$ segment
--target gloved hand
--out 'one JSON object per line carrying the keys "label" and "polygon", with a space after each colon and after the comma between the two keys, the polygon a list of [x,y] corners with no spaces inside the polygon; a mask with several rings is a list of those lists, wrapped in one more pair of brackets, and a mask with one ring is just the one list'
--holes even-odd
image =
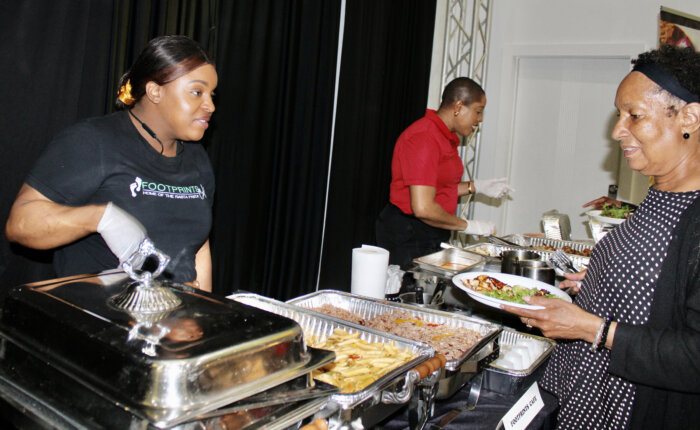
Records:
{"label": "gloved hand", "polygon": [[494,234],[495,230],[495,224],[490,221],[470,220],[466,220],[468,226],[462,231],[465,233],[475,235],[489,235]]}
{"label": "gloved hand", "polygon": [[147,235],[146,230],[142,224],[132,216],[111,202],[107,206],[103,215],[97,227],[97,231],[102,237],[110,249],[119,260],[120,264],[128,259],[134,252],[138,250],[140,244]]}
{"label": "gloved hand", "polygon": [[503,177],[504,178],[488,179],[477,179],[473,180],[475,193],[479,193],[494,198],[501,198],[510,192],[514,192],[516,190],[508,185],[507,178]]}

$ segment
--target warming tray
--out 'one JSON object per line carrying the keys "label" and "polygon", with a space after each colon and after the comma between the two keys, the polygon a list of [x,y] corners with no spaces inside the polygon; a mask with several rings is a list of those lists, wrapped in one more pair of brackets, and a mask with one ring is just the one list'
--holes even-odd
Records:
{"label": "warming tray", "polygon": [[333,361],[334,353],[306,347],[301,329],[293,320],[174,283],[162,282],[182,303],[171,311],[159,313],[128,312],[114,307],[109,300],[123,291],[128,282],[113,272],[108,274],[47,281],[13,288],[7,295],[0,320],[0,334],[3,340],[36,357],[103,397],[160,428],[171,426],[291,380]]}
{"label": "warming tray", "polygon": [[[497,357],[498,353],[497,338],[503,327],[480,320],[466,316],[437,310],[425,309],[403,304],[354,295],[350,293],[331,290],[322,290],[317,292],[289,300],[288,303],[307,309],[329,304],[359,315],[364,319],[370,319],[396,309],[400,309],[411,313],[430,323],[442,324],[474,330],[482,334],[482,338],[457,359],[448,360],[441,372],[437,397],[442,398],[450,397],[463,386],[479,371]],[[336,318],[318,313],[325,317],[340,321]]]}
{"label": "warming tray", "polygon": [[439,274],[447,277],[451,277],[455,275],[469,270],[485,262],[485,258],[481,256],[454,248],[448,248],[434,253],[413,259],[413,262],[417,264],[421,269]]}
{"label": "warming tray", "polygon": [[[428,345],[340,320],[296,306],[251,293],[235,293],[227,297],[233,300],[293,319],[303,328],[305,336],[314,336],[320,339],[330,336],[337,327],[353,334],[358,332],[361,339],[370,343],[393,343],[400,348],[407,348],[418,357],[384,375],[362,390],[352,393],[339,393],[332,395],[327,409],[336,409],[329,418],[330,427],[343,427],[359,421],[364,428],[370,428],[389,416],[414,398],[428,396],[421,408],[430,409],[435,398],[430,397],[431,389],[435,384],[437,372],[420,382],[418,372],[410,371],[428,360],[435,355],[434,349]],[[418,391],[419,382],[425,386]],[[423,412],[423,418],[428,419]]]}

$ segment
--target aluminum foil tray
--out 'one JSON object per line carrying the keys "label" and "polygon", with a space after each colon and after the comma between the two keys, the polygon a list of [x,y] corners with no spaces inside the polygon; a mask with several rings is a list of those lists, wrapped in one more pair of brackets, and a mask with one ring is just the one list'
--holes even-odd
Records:
{"label": "aluminum foil tray", "polygon": [[[512,250],[519,249],[511,246],[498,245],[491,243],[479,243],[463,248],[469,251],[484,255],[487,255],[491,257],[498,257],[502,252]],[[573,254],[567,254],[577,269],[582,270],[588,266],[590,258]],[[546,261],[553,252],[553,251],[538,249],[527,246],[527,248],[540,254],[540,260]],[[555,241],[552,239],[543,239],[549,241]],[[558,242],[565,242],[563,241],[556,241]]]}
{"label": "aluminum foil tray", "polygon": [[[500,333],[499,340],[502,350],[501,356],[487,367],[483,382],[485,389],[504,394],[517,394],[522,389],[527,387],[537,380],[544,369],[544,364],[556,346],[556,342],[551,339],[506,329]],[[528,344],[531,363],[528,367],[514,366],[509,363],[507,364],[500,359],[509,355],[508,350],[517,345],[523,346],[523,344]],[[537,355],[533,359],[532,355]]]}
{"label": "aluminum foil tray", "polygon": [[[350,293],[331,290],[323,290],[290,300],[287,302],[307,309],[329,304],[354,313],[367,320],[398,309],[410,312],[431,323],[442,324],[474,330],[482,334],[482,338],[457,359],[449,360],[442,371],[441,376],[441,387],[438,393],[439,398],[449,397],[466,383],[468,379],[460,377],[452,378],[457,374],[469,373],[468,368],[474,369],[474,373],[490,361],[492,353],[498,348],[495,342],[503,327],[477,319],[462,315],[436,310],[420,308],[404,304],[357,296]],[[339,321],[344,321],[322,314],[318,314]],[[490,357],[487,361],[483,359]]]}
{"label": "aluminum foil tray", "polygon": [[375,396],[381,391],[396,383],[403,381],[404,377],[407,372],[435,355],[434,349],[428,345],[346,322],[296,306],[251,293],[235,293],[227,297],[234,301],[259,308],[294,320],[302,327],[305,336],[315,336],[321,341],[331,335],[336,328],[340,328],[349,333],[359,333],[361,339],[369,343],[393,343],[400,348],[406,348],[418,357],[384,375],[361,391],[353,393],[339,393],[332,395],[331,399],[343,409],[351,409]]}
{"label": "aluminum foil tray", "polygon": [[417,264],[421,269],[436,273],[447,277],[451,277],[455,275],[469,270],[485,262],[485,258],[478,255],[466,252],[453,248],[448,248],[435,253],[413,259],[413,262]]}
{"label": "aluminum foil tray", "polygon": [[91,389],[97,394],[152,422],[157,427],[168,427],[294,379],[332,361],[335,354],[305,346],[301,327],[293,320],[176,284],[163,283],[182,301],[179,307],[163,313],[132,313],[113,307],[111,299],[124,290],[129,281],[115,272],[108,275],[85,276],[74,279],[54,280],[12,288],[6,297],[0,320],[0,334],[8,341],[49,363],[52,367]]}
{"label": "aluminum foil tray", "polygon": [[[532,247],[544,246],[548,247],[552,247],[556,249],[561,249],[565,247],[569,247],[574,250],[581,252],[586,250],[591,251],[593,250],[595,244],[586,242],[574,241],[570,241],[537,237],[521,236],[524,240],[525,246]],[[584,257],[577,254],[573,254],[569,253],[569,255],[574,256]],[[516,243],[520,242],[515,241]]]}

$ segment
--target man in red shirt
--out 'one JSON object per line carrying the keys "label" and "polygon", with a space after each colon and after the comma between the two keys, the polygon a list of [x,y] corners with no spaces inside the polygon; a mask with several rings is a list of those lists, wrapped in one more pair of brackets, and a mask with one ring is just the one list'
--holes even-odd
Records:
{"label": "man in red shirt", "polygon": [[490,221],[466,220],[455,215],[459,196],[478,192],[494,198],[501,198],[511,189],[504,178],[461,182],[464,168],[457,149],[460,141],[458,135],[467,136],[473,132],[481,121],[487,98],[483,90],[474,80],[465,77],[455,79],[446,86],[439,109],[435,111],[428,109],[425,116],[412,124],[400,135],[395,145],[392,162],[392,181],[390,187],[390,202],[379,215],[376,224],[377,244],[390,252],[390,264],[398,264],[405,270],[411,265],[412,259],[440,250],[440,243],[449,240],[451,231],[462,231],[469,234],[482,235],[493,234],[496,225]]}

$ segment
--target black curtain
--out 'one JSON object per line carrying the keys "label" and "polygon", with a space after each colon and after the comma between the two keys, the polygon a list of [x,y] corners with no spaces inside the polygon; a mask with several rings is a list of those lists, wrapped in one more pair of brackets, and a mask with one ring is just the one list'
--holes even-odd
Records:
{"label": "black curtain", "polygon": [[361,245],[375,243],[374,222],[380,211],[388,201],[391,157],[396,139],[407,126],[424,115],[427,102],[436,2],[420,0],[382,1],[357,1],[349,0],[347,4],[335,137],[333,152],[327,220],[319,287],[349,291],[352,249]]}
{"label": "black curtain", "polygon": [[213,131],[209,151],[216,174],[216,192],[213,229],[211,239],[215,293],[226,294],[240,289],[279,299],[287,299],[313,290],[317,274],[329,153],[341,0],[308,0],[304,1],[247,1],[222,3],[218,50],[219,87],[217,91],[217,110],[212,120]]}
{"label": "black curtain", "polygon": [[[238,1],[204,0],[27,0],[0,2],[0,16],[6,18],[0,30],[2,123],[0,129],[0,169],[5,177],[0,183],[0,216],[3,226],[15,195],[32,164],[55,133],[85,117],[101,115],[111,111],[117,80],[148,40],[160,34],[187,34],[202,43],[216,58],[219,75],[217,110],[205,139],[217,177],[212,240],[215,292],[225,294],[240,288],[284,300],[313,290],[322,259],[322,287],[345,289],[349,284],[351,248],[373,241],[373,221],[387,199],[391,153],[395,139],[406,126],[422,115],[426,101],[435,1],[409,0],[399,1],[347,0],[343,58],[323,260],[321,249],[330,146],[341,0],[242,0]],[[0,243],[0,285],[6,286],[53,277],[49,254],[9,245],[3,234]]]}
{"label": "black curtain", "polygon": [[4,17],[0,30],[0,75],[2,79],[0,98],[4,103],[0,121],[0,171],[4,173],[0,186],[0,218],[3,232],[0,242],[0,285],[9,286],[53,277],[50,252],[42,252],[8,244],[4,234],[4,226],[11,205],[27,173],[40,153],[57,132],[83,118],[106,114],[113,109],[117,81],[150,38],[164,34],[188,34],[205,45],[213,43],[218,0],[161,1],[135,0],[24,0],[0,2],[0,16]]}

